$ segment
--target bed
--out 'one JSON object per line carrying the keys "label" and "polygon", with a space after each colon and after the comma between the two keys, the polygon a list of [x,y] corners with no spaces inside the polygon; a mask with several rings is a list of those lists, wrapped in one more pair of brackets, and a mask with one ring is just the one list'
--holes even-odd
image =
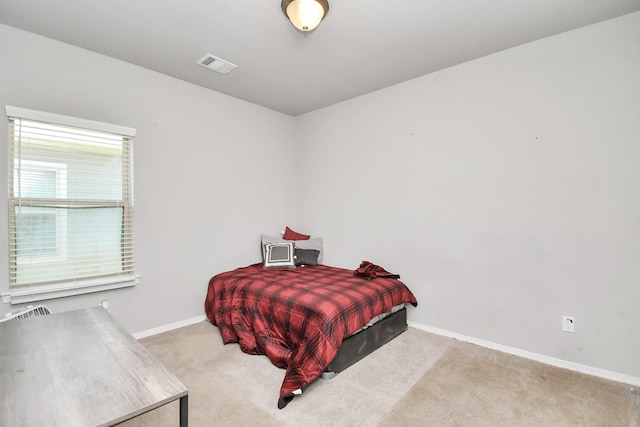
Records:
{"label": "bed", "polygon": [[[259,263],[218,274],[210,279],[205,304],[205,311],[210,322],[218,327],[224,343],[238,343],[244,353],[266,355],[274,365],[286,370],[278,401],[278,407],[282,409],[307,386],[319,377],[329,377],[353,364],[406,330],[406,304],[417,305],[417,300],[408,287],[396,278],[378,278],[370,280],[358,276],[351,270],[322,265],[287,268],[268,268]],[[380,319],[376,324],[368,325],[373,319]]]}

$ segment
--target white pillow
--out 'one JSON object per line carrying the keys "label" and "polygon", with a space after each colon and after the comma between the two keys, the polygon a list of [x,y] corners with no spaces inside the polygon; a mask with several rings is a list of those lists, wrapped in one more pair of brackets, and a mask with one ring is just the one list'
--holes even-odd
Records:
{"label": "white pillow", "polygon": [[267,244],[278,243],[283,243],[287,242],[283,239],[277,237],[271,236],[264,234],[262,234],[261,239],[261,249],[263,258],[263,262],[266,258],[266,246]]}
{"label": "white pillow", "polygon": [[290,243],[271,243],[265,245],[265,252],[264,267],[295,267],[294,250],[294,244],[289,242]]}

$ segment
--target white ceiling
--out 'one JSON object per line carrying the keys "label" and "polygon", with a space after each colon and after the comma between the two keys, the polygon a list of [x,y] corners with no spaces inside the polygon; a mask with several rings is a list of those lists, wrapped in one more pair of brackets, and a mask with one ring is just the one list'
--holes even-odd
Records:
{"label": "white ceiling", "polygon": [[[640,0],[329,0],[330,8],[328,15],[315,32],[305,36],[294,29],[282,13],[278,0],[0,0],[0,23],[59,40],[159,72],[294,116],[511,47],[639,10]],[[212,54],[238,65],[236,69],[224,76],[195,64],[204,54]]]}

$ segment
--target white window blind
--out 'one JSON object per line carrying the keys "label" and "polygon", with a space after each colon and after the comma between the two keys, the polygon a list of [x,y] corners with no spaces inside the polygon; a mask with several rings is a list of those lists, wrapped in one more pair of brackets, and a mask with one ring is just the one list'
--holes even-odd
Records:
{"label": "white window blind", "polygon": [[120,282],[134,275],[134,225],[132,179],[132,140],[136,129],[7,106],[9,126],[9,254],[10,290],[75,283],[85,286],[94,280],[100,283]]}

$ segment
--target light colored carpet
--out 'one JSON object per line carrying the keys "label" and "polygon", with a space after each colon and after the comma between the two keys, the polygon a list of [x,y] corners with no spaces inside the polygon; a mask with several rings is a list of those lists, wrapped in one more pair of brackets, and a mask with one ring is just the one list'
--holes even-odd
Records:
{"label": "light colored carpet", "polygon": [[[191,427],[210,426],[461,426],[611,426],[640,427],[640,394],[628,386],[568,371],[410,328],[396,339],[330,380],[318,379],[282,410],[277,409],[278,395],[285,371],[273,366],[265,356],[247,356],[234,344],[224,346],[217,328],[206,322],[196,324],[140,340],[143,344],[189,388],[189,421]],[[121,425],[129,427],[146,426],[178,426],[178,403],[172,403]]]}
{"label": "light colored carpet", "polygon": [[453,346],[413,387],[385,418],[383,425],[472,426],[596,426],[600,427],[609,426],[635,427],[639,425],[638,410],[639,395],[633,392],[632,387],[535,362],[503,353],[468,344]]}

